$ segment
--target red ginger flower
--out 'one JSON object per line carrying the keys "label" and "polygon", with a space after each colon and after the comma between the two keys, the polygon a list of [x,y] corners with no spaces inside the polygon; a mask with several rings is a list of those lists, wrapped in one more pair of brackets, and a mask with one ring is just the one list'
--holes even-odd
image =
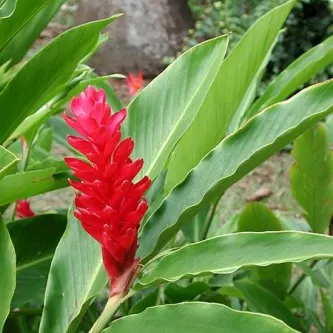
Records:
{"label": "red ginger flower", "polygon": [[66,162],[73,172],[81,181],[71,181],[71,185],[77,190],[75,201],[76,208],[74,214],[81,222],[84,229],[101,244],[104,264],[111,283],[111,295],[127,291],[130,283],[137,273],[139,260],[135,255],[138,245],[138,229],[141,221],[148,208],[147,203],[143,195],[152,183],[147,176],[134,184],[133,180],[143,166],[143,159],[133,161],[130,157],[134,147],[134,142],[129,138],[122,141],[120,127],[126,116],[126,108],[112,115],[103,90],[96,91],[93,87],[88,87],[80,96],[72,100],[71,108],[76,120],[65,115],[66,122],[84,138],[69,135],[68,140],[70,145],[87,157],[90,163],[85,162],[77,158],[65,158]]}
{"label": "red ginger flower", "polygon": [[25,200],[21,200],[17,201],[16,212],[16,216],[20,218],[31,217],[35,216],[35,213],[31,210],[30,203],[27,201],[29,200],[23,199]]}
{"label": "red ginger flower", "polygon": [[126,79],[128,88],[130,93],[132,96],[136,95],[136,93],[142,89],[143,85],[143,74],[140,70],[137,77],[135,77],[133,73],[129,73]]}

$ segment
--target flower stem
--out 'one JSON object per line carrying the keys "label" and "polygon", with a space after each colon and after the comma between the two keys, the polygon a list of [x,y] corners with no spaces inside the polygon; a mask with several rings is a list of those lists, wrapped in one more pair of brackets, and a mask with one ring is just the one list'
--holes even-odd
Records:
{"label": "flower stem", "polygon": [[113,316],[121,304],[123,302],[133,295],[134,293],[135,292],[131,291],[126,295],[122,294],[123,293],[116,294],[110,297],[102,313],[88,333],[100,333],[107,325],[111,320]]}

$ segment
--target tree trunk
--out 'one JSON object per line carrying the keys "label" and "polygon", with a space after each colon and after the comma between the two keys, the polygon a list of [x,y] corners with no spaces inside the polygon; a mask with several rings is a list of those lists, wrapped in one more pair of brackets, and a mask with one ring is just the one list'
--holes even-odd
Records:
{"label": "tree trunk", "polygon": [[174,56],[180,48],[182,41],[188,30],[192,25],[191,15],[186,0],[80,0],[79,7],[76,19],[77,23],[81,23],[107,17],[117,13],[122,13],[126,14],[108,27],[109,39],[102,49],[92,60],[92,66],[101,73],[106,73],[119,72],[126,73],[132,71],[142,70],[146,76],[154,75],[158,74],[163,67],[161,61],[164,56]]}

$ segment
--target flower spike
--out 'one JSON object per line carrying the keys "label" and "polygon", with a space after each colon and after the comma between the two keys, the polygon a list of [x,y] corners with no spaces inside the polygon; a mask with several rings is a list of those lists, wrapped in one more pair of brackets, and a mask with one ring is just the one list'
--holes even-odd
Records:
{"label": "flower spike", "polygon": [[143,159],[132,161],[130,156],[134,148],[134,143],[132,139],[128,138],[121,141],[121,125],[126,117],[126,108],[114,114],[106,101],[105,91],[88,87],[79,97],[73,98],[71,106],[74,117],[65,115],[66,123],[79,133],[81,137],[69,136],[68,143],[86,157],[87,161],[78,158],[66,157],[65,161],[74,174],[81,181],[71,181],[72,187],[76,189],[75,208],[74,214],[81,223],[84,230],[101,244],[104,265],[108,274],[111,286],[110,296],[126,292],[139,269],[139,258],[135,258],[138,245],[138,231],[140,223],[148,208],[147,202],[143,196],[152,182],[147,176],[137,182],[133,181],[143,166]]}

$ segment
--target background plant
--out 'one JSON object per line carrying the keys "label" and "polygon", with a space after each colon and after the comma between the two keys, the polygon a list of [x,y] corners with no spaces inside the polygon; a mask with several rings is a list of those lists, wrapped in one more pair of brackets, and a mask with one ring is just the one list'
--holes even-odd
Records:
{"label": "background plant", "polygon": [[[283,31],[279,36],[277,44],[273,51],[265,71],[264,78],[258,93],[261,94],[272,79],[298,57],[305,52],[332,34],[332,20],[333,6],[331,0],[299,0],[296,4],[286,22]],[[260,17],[265,13],[276,6],[283,4],[286,0],[275,0],[271,1],[253,0],[249,1],[239,0],[234,1],[230,0],[221,1],[209,0],[190,0],[189,5],[196,21],[194,28],[189,31],[188,35],[185,39],[182,52],[202,41],[218,36],[222,34],[231,33],[229,52],[235,46],[250,26]],[[330,66],[311,79],[311,83],[318,82],[329,78],[332,74],[332,67]],[[173,58],[165,58],[164,60],[167,64],[174,60]]]}

